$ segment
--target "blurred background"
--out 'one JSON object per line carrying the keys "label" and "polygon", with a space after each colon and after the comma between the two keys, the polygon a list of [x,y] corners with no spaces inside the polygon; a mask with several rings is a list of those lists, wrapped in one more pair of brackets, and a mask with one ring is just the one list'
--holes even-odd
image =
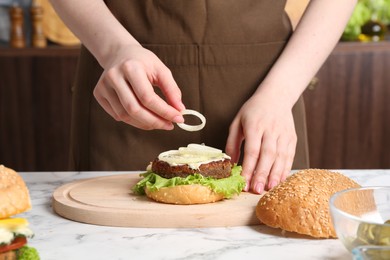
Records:
{"label": "blurred background", "polygon": [[342,41],[380,41],[385,39],[389,40],[389,36],[390,14],[390,0],[360,0],[357,4],[342,37]]}
{"label": "blurred background", "polygon": [[[80,43],[58,17],[47,0],[0,0],[0,163],[19,171],[67,171],[70,131],[72,84],[77,65]],[[340,169],[379,169],[390,168],[390,6],[390,0],[360,0],[343,34],[334,50],[304,93],[309,139],[310,160],[312,168]],[[290,17],[293,25],[297,24],[309,0],[288,0],[286,10]]]}

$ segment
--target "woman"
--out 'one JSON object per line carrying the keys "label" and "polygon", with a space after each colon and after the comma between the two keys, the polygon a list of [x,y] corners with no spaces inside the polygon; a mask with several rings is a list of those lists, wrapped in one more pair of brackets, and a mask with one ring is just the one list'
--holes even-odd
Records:
{"label": "woman", "polygon": [[[292,168],[308,168],[308,161],[303,103],[300,97],[305,88],[328,56],[337,42],[357,0],[312,0],[293,35],[291,25],[284,11],[286,1],[248,0],[111,0],[104,1],[88,0],[52,0],[52,4],[63,19],[83,43],[74,92],[71,159],[74,170],[140,170],[160,152],[193,143],[202,143],[223,149],[236,161],[242,156],[243,175],[248,183],[244,190],[260,193],[284,180]],[[184,122],[181,112],[185,107],[199,111],[207,118],[206,128],[198,132],[186,132],[175,127],[173,123]]]}

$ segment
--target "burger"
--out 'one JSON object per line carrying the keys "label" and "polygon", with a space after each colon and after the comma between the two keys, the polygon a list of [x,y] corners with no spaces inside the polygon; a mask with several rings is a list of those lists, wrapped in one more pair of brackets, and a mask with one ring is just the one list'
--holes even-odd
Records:
{"label": "burger", "polygon": [[234,196],[239,195],[245,186],[245,181],[241,174],[242,167],[232,163],[230,157],[221,150],[201,144],[190,144],[186,147],[181,147],[177,150],[171,150],[163,152],[155,159],[149,165],[146,172],[140,175],[144,178],[136,184],[133,188],[134,193],[147,196],[152,199],[159,202],[173,204],[181,204],[185,205],[211,203],[230,198]]}
{"label": "burger", "polygon": [[21,176],[13,170],[2,165],[0,165],[0,260],[40,260],[37,250],[35,248],[27,246],[27,240],[33,237],[33,233],[29,226],[28,221],[24,218],[11,216],[19,214],[31,209],[31,205],[29,192]]}

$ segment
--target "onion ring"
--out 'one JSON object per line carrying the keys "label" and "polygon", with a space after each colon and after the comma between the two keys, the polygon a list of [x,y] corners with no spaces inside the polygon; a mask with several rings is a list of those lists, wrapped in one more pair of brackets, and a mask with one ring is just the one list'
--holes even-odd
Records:
{"label": "onion ring", "polygon": [[201,120],[201,124],[197,125],[190,125],[183,123],[177,123],[178,126],[182,129],[188,131],[198,131],[204,128],[204,127],[206,123],[206,118],[200,113],[194,110],[186,109],[180,112],[183,115],[192,115],[197,117]]}

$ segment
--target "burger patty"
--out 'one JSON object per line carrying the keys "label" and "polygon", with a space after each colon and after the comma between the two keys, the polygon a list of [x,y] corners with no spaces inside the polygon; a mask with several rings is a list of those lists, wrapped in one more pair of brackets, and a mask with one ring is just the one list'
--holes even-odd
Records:
{"label": "burger patty", "polygon": [[212,177],[217,179],[226,178],[230,176],[232,167],[231,161],[228,159],[217,161],[199,165],[199,169],[194,169],[190,168],[187,164],[183,165],[173,166],[166,162],[158,159],[155,159],[152,163],[152,171],[160,176],[165,178],[182,177],[186,177],[193,174],[197,173],[202,175],[206,177]]}

